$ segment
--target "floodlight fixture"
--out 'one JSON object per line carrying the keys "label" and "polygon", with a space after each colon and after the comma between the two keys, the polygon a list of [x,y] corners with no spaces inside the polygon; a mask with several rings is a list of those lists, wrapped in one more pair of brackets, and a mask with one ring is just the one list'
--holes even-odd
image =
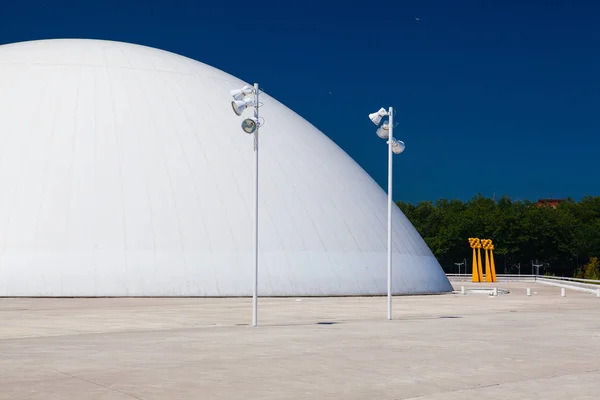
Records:
{"label": "floodlight fixture", "polygon": [[248,134],[253,134],[260,125],[258,119],[253,117],[252,118],[248,118],[243,121],[241,126],[243,131]]}
{"label": "floodlight fixture", "polygon": [[391,138],[392,142],[392,150],[394,154],[398,154],[402,153],[405,149],[405,143],[402,141],[395,140],[394,138]]}
{"label": "floodlight fixture", "polygon": [[380,110],[374,113],[369,114],[369,117],[370,119],[375,125],[379,125],[381,121],[381,120],[384,116],[388,115],[388,112],[382,107]]}
{"label": "floodlight fixture", "polygon": [[234,100],[243,100],[245,96],[253,93],[253,87],[248,85],[246,85],[240,89],[231,90],[230,92]]}
{"label": "floodlight fixture", "polygon": [[255,100],[249,97],[247,97],[241,100],[234,100],[231,102],[232,108],[235,114],[239,116],[241,116],[241,115],[246,108],[251,107],[255,105]]}
{"label": "floodlight fixture", "polygon": [[378,128],[376,132],[377,136],[383,139],[387,139],[389,136],[389,124],[386,122],[384,122],[382,126]]}

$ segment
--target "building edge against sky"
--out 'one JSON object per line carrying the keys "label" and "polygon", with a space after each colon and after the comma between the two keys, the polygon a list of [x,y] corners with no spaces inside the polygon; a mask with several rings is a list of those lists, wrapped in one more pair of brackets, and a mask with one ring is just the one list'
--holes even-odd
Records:
{"label": "building edge against sky", "polygon": [[[121,42],[78,39],[55,39],[0,45],[0,179],[0,296],[246,296],[252,294],[252,138],[240,130],[240,121],[231,111],[229,91],[246,84],[235,77],[197,61],[165,51]],[[265,93],[260,115],[266,120],[261,130],[259,294],[263,296],[372,295],[386,294],[386,193],[352,158],[311,124]],[[451,285],[425,242],[399,209],[393,208],[393,290],[395,294],[438,293],[452,291]]]}

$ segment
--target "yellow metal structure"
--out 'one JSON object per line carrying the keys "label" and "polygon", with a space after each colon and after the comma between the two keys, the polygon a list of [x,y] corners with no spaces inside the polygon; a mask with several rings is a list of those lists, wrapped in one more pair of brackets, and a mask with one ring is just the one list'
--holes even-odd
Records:
{"label": "yellow metal structure", "polygon": [[494,247],[492,243],[492,240],[488,239],[482,239],[481,244],[485,251],[485,268],[486,282],[496,282],[495,266],[493,256],[493,251]]}
{"label": "yellow metal structure", "polygon": [[481,252],[482,244],[480,238],[469,238],[469,242],[470,246],[473,250],[472,275],[472,282],[481,282],[483,278],[482,273]]}
{"label": "yellow metal structure", "polygon": [[481,248],[485,249],[485,282],[496,282],[496,276],[494,259],[493,254],[494,246],[491,239],[468,238],[469,244],[473,251],[472,274],[472,282],[483,282],[483,268],[481,254]]}
{"label": "yellow metal structure", "polygon": [[482,239],[481,241],[483,249],[484,249],[485,253],[485,277],[486,277],[485,281],[488,282],[492,282],[492,275],[490,272],[489,248],[489,247],[491,243],[491,240],[487,239]]}
{"label": "yellow metal structure", "polygon": [[481,243],[479,239],[477,239],[478,241],[477,256],[478,254],[478,274],[480,278],[480,281],[483,281],[483,276],[482,269],[483,263],[482,265],[481,250]]}
{"label": "yellow metal structure", "polygon": [[493,244],[490,244],[490,249],[489,247],[490,254],[491,268],[492,282],[496,282],[497,281],[496,278],[495,266],[493,254],[494,246]]}

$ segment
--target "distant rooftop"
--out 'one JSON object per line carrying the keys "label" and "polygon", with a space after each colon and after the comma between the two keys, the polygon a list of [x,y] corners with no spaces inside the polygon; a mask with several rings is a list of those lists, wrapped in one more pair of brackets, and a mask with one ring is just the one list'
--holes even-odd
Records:
{"label": "distant rooftop", "polygon": [[558,204],[564,201],[564,199],[544,198],[546,199],[540,199],[536,202],[538,207],[543,206],[549,206],[553,208],[557,208]]}

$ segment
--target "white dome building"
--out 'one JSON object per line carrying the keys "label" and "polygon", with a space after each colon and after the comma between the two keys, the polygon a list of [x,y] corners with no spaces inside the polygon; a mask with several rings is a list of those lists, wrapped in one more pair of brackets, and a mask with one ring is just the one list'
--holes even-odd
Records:
{"label": "white dome building", "polygon": [[[252,294],[252,196],[253,190],[252,137],[240,131],[241,119],[232,114],[229,91],[244,85],[239,79],[199,62],[161,50],[119,42],[67,39],[26,42],[0,46],[0,296],[243,296]],[[260,137],[260,213],[259,296],[311,295],[373,295],[386,293],[386,194],[367,173],[330,139],[288,108],[267,95],[262,95],[261,116],[267,120]],[[394,294],[450,292],[449,281],[424,241],[398,208],[394,210]]]}

